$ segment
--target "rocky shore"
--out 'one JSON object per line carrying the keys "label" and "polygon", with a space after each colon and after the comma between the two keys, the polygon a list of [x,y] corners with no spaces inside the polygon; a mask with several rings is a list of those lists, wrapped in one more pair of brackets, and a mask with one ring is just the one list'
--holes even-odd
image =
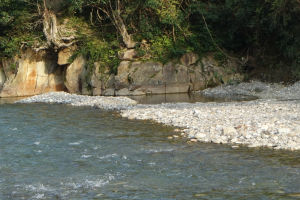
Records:
{"label": "rocky shore", "polygon": [[242,144],[251,147],[257,147],[264,146],[277,149],[300,150],[300,101],[286,101],[264,100],[255,100],[257,101],[233,103],[197,103],[193,104],[183,103],[171,104],[149,105],[139,105],[131,109],[121,110],[121,115],[130,119],[149,120],[153,120],[160,123],[177,127],[182,128],[185,135],[193,141],[209,142],[227,144]]}
{"label": "rocky shore", "polygon": [[[261,99],[253,101],[243,102],[209,103],[173,103],[153,105],[147,105],[137,104],[137,102],[126,97],[95,97],[69,94],[62,92],[55,92],[32,97],[16,102],[19,103],[52,103],[69,104],[75,106],[91,106],[103,109],[118,110],[122,116],[131,119],[146,120],[150,120],[167,125],[178,127],[182,130],[182,135],[187,137],[192,141],[208,142],[237,145],[245,145],[251,147],[259,147],[263,146],[277,149],[296,150],[300,150],[300,100],[287,100],[265,99]],[[285,97],[290,97],[286,92]]]}
{"label": "rocky shore", "polygon": [[213,88],[208,88],[202,91],[198,92],[205,96],[209,97],[220,98],[226,98],[234,96],[250,96],[255,97],[261,99],[270,99],[291,100],[300,99],[300,81],[295,83],[291,85],[285,86],[283,84],[275,83],[271,84],[258,81],[252,81],[248,83],[247,82],[236,84],[231,84],[223,85]]}
{"label": "rocky shore", "polygon": [[114,97],[92,96],[87,96],[81,95],[71,94],[64,92],[51,92],[44,94],[35,96],[20,100],[21,101],[16,101],[16,103],[49,103],[64,104],[68,104],[74,106],[87,106],[94,107],[107,110],[115,110],[128,109],[137,104],[137,102],[129,98],[125,97]]}

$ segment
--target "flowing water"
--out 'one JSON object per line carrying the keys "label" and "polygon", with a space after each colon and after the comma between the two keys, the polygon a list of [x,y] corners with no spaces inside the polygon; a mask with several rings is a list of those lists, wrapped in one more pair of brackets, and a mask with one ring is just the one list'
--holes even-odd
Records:
{"label": "flowing water", "polygon": [[17,104],[0,104],[0,200],[39,199],[76,199],[132,199],[146,200],[155,199],[159,200],[198,199],[300,199],[300,152],[276,151],[266,149],[232,148],[226,145],[206,144],[200,143],[188,144],[183,137],[176,140],[167,140],[168,136],[175,134],[173,128],[155,124],[149,121],[133,121],[121,118],[117,113],[109,112],[91,108],[81,108],[64,105],[38,104],[25,105]]}

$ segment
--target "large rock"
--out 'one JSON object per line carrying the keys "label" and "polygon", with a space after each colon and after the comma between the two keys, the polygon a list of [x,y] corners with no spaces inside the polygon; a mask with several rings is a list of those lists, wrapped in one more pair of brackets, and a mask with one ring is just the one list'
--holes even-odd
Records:
{"label": "large rock", "polygon": [[85,68],[86,60],[82,57],[84,56],[78,56],[73,62],[73,63],[68,66],[66,71],[65,80],[65,85],[69,92],[71,93],[75,93],[80,94],[82,90],[82,82],[83,74],[85,74]]}
{"label": "large rock", "polygon": [[0,90],[2,88],[6,80],[6,77],[4,72],[2,68],[0,68]]}
{"label": "large rock", "polygon": [[134,60],[136,58],[137,54],[136,50],[134,49],[125,49],[127,50],[123,50],[118,53],[118,55],[119,59],[124,60]]}
{"label": "large rock", "polygon": [[[39,94],[52,91],[61,91],[65,90],[63,82],[63,69],[58,67],[55,60],[56,56],[45,51],[41,51],[37,53],[30,50],[25,50],[27,51],[22,52],[21,57],[14,60],[14,66],[11,62],[10,65],[17,69],[14,69],[9,70],[9,66],[3,66],[4,69],[7,76],[0,95],[2,97],[23,96],[27,96]],[[14,71],[9,73],[8,71]]]}
{"label": "large rock", "polygon": [[129,75],[128,79],[129,79],[130,84],[136,87],[148,85],[154,86],[163,84],[161,83],[163,77],[162,74],[162,70],[163,66],[161,63],[155,62],[133,62],[130,67]]}
{"label": "large rock", "polygon": [[199,57],[197,54],[191,53],[187,53],[183,55],[180,59],[181,64],[185,66],[189,66],[194,64],[198,61]]}
{"label": "large rock", "polygon": [[184,93],[189,91],[190,83],[189,75],[188,74],[188,70],[186,66],[170,62],[164,66],[158,62],[133,62],[131,63],[122,61],[118,69],[118,73],[115,78],[116,82],[116,95],[133,95],[154,94],[177,93]]}
{"label": "large rock", "polygon": [[[95,97],[96,96],[104,95],[104,90],[109,89],[109,88],[114,89],[114,84],[115,80],[114,79],[114,75],[110,73],[110,69],[102,63],[101,62],[98,62],[94,63],[94,69],[90,80],[90,84],[92,88],[92,93]],[[110,92],[109,92],[110,94],[112,93]]]}
{"label": "large rock", "polygon": [[188,68],[185,66],[180,64],[176,64],[172,62],[170,62],[166,64],[163,69],[163,80],[165,84],[165,87],[166,93],[185,93],[189,91],[190,85],[190,78],[188,72]]}
{"label": "large rock", "polygon": [[63,65],[70,64],[69,61],[69,60],[73,54],[76,49],[76,47],[67,47],[69,48],[65,48],[59,51],[58,56],[58,65]]}
{"label": "large rock", "polygon": [[227,62],[230,63],[224,66],[219,63],[216,59],[214,59],[213,55],[207,55],[204,57],[198,62],[194,65],[189,67],[189,73],[191,84],[191,88],[189,88],[193,91],[196,91],[206,89],[207,87],[211,87],[215,86],[232,81],[240,81],[242,80],[242,76],[241,76],[237,73],[236,73],[238,66],[238,65],[232,62]]}
{"label": "large rock", "polygon": [[129,61],[122,61],[118,67],[118,71],[116,76],[115,77],[115,86],[117,90],[123,89],[124,88],[128,88],[129,86],[129,82],[128,78],[129,74],[129,68],[131,64],[131,62]]}

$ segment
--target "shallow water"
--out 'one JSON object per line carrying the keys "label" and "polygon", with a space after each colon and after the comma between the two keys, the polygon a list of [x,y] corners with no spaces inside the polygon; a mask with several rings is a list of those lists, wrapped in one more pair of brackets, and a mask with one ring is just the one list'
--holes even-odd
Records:
{"label": "shallow water", "polygon": [[154,124],[148,121],[132,121],[120,118],[118,114],[90,108],[81,108],[63,105],[34,104],[24,105],[1,104],[0,109],[0,200],[13,199],[81,199],[158,199],[162,200],[181,199],[295,199],[300,197],[300,152],[276,151],[265,149],[251,149],[245,148],[233,149],[229,146],[210,144],[187,144],[183,138],[175,140],[168,140],[167,136],[175,134],[172,128]]}

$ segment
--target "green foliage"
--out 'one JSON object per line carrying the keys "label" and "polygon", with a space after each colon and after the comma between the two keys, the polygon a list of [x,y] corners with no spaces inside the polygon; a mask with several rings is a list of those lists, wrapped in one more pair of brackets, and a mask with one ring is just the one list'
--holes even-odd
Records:
{"label": "green foliage", "polygon": [[95,62],[100,62],[102,68],[108,67],[111,73],[116,73],[117,67],[120,61],[119,60],[117,54],[119,50],[120,45],[117,39],[113,34],[109,37],[101,35],[98,31],[90,27],[88,23],[82,18],[72,17],[69,22],[68,26],[75,27],[77,31],[78,43],[78,49],[75,53],[71,58],[71,60],[76,58],[78,55],[82,55],[87,59],[87,63],[86,67],[90,73],[93,71]]}
{"label": "green foliage", "polygon": [[[280,66],[292,66],[296,75],[300,70],[300,7],[299,0],[224,0],[216,1],[194,0],[120,0],[118,5],[116,0],[64,0],[66,5],[64,15],[70,19],[69,27],[77,30],[79,51],[90,60],[89,65],[95,61],[100,61],[115,71],[115,67],[118,63],[117,53],[124,45],[113,14],[118,13],[124,23],[129,34],[133,36],[134,40],[139,43],[146,40],[146,46],[141,45],[137,47],[138,56],[148,59],[158,60],[164,62],[178,57],[187,52],[195,52],[201,55],[210,52],[214,52],[216,58],[220,61],[225,61],[224,53],[238,57],[251,57],[258,61],[261,66]],[[22,45],[33,45],[37,40],[41,40],[42,30],[41,15],[38,14],[37,2],[41,4],[41,0],[0,0],[0,57],[7,57],[15,54]]]}
{"label": "green foliage", "polygon": [[16,54],[19,50],[21,46],[31,46],[35,43],[38,43],[42,38],[42,31],[41,33],[42,25],[40,21],[37,13],[36,4],[39,1],[31,0],[1,0],[0,5],[0,57],[10,57]]}

